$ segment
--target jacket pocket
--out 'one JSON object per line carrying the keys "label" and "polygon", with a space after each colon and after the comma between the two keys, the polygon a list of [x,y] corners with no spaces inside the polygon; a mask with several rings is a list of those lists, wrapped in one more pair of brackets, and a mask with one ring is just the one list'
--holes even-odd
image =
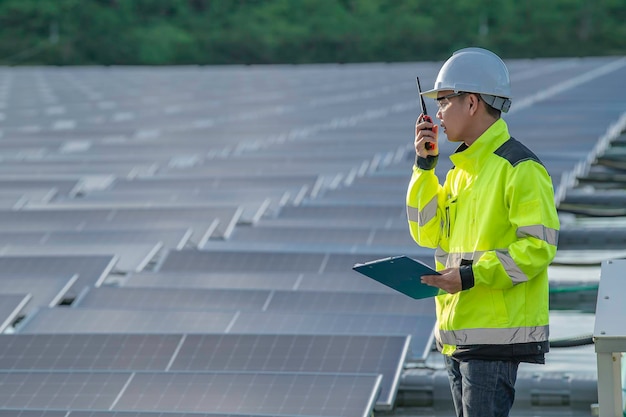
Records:
{"label": "jacket pocket", "polygon": [[497,323],[501,325],[505,325],[509,323],[509,316],[507,307],[504,298],[503,294],[501,290],[491,290],[491,295],[494,314],[494,319]]}
{"label": "jacket pocket", "polygon": [[454,225],[456,220],[457,202],[457,198],[456,197],[452,198],[448,198],[445,204],[445,218],[444,231],[445,237],[449,239],[454,229]]}

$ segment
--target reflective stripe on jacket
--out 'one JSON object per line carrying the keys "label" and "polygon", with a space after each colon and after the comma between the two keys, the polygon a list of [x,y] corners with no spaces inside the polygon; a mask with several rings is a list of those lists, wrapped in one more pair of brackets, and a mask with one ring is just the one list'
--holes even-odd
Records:
{"label": "reflective stripe on jacket", "polygon": [[559,226],[551,178],[537,157],[521,143],[510,137],[505,120],[499,119],[469,147],[463,143],[451,157],[454,166],[447,174],[444,186],[440,185],[434,171],[414,167],[407,193],[407,213],[411,235],[420,246],[435,248],[436,265],[438,270],[469,264],[474,280],[474,286],[454,294],[443,294],[436,297],[438,325],[435,336],[443,346],[443,354],[453,354],[456,345],[511,344],[547,341],[549,336],[548,285],[547,268],[555,256]]}

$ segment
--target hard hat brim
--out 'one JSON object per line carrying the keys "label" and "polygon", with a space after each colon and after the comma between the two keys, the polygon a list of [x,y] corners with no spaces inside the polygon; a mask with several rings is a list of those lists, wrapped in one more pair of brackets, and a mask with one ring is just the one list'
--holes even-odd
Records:
{"label": "hard hat brim", "polygon": [[421,95],[429,98],[436,99],[437,97],[437,93],[442,90],[437,89],[433,89],[433,90],[426,91],[421,93]]}

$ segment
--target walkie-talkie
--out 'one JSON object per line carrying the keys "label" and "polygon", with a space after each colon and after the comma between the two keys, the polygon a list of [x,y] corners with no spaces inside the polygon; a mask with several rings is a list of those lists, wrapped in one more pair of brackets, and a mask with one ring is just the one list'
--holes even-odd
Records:
{"label": "walkie-talkie", "polygon": [[[421,112],[423,116],[421,121],[426,121],[430,123],[432,123],[432,119],[427,113],[425,102],[421,93],[421,88],[419,80],[419,77],[416,77],[417,88],[418,90],[418,94],[420,98]],[[431,142],[426,142],[425,145],[425,149],[427,150],[431,150],[435,148],[435,144]],[[431,130],[433,129],[429,129],[427,130]]]}

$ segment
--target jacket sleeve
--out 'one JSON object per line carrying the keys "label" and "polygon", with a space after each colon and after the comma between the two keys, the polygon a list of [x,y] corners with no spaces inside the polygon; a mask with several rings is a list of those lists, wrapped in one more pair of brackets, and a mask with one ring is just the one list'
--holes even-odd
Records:
{"label": "jacket sleeve", "polygon": [[444,191],[438,180],[433,169],[424,169],[414,166],[412,176],[408,187],[406,199],[407,216],[411,236],[419,246],[431,248],[436,248],[439,244],[442,231],[443,214],[442,205]]}
{"label": "jacket sleeve", "polygon": [[493,288],[506,289],[544,274],[547,268],[556,255],[559,226],[559,222],[554,200],[554,193],[551,179],[543,166],[535,161],[524,161],[513,169],[505,191],[505,197],[509,212],[509,220],[514,234],[513,241],[506,247],[486,252],[473,265],[474,280],[476,284],[482,283]]}

